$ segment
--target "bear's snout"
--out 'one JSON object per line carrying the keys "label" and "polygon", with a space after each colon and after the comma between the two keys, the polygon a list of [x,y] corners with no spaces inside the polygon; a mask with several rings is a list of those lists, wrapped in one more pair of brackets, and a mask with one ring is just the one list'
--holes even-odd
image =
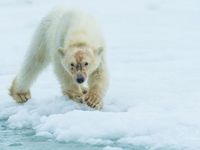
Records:
{"label": "bear's snout", "polygon": [[76,82],[77,80],[77,83],[81,84],[82,83],[86,80],[85,79],[82,75],[77,75]]}

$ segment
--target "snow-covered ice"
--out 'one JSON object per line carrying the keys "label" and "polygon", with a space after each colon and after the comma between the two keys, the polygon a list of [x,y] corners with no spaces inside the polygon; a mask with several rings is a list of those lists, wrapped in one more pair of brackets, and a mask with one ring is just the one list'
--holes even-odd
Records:
{"label": "snow-covered ice", "polygon": [[[0,39],[1,43],[0,56],[0,120],[4,120],[8,129],[25,129],[30,128],[34,130],[36,136],[46,137],[52,139],[63,142],[78,142],[83,144],[96,145],[100,144],[104,145],[103,150],[110,150],[133,149],[137,147],[154,150],[163,149],[173,149],[200,150],[200,121],[199,117],[200,111],[200,22],[199,16],[200,12],[200,1],[196,0],[142,0],[138,1],[126,0],[122,1],[116,0],[102,1],[92,0],[78,0],[72,1],[60,0],[56,1],[50,0],[5,0],[7,1],[0,0]],[[99,20],[103,28],[107,43],[107,55],[111,81],[108,93],[104,100],[105,106],[102,111],[95,111],[85,106],[73,102],[62,96],[59,85],[53,72],[51,67],[45,70],[37,80],[32,89],[32,99],[23,105],[16,104],[8,95],[8,89],[11,81],[17,72],[21,64],[32,35],[41,18],[50,10],[54,7],[63,4],[70,7],[79,7],[93,13]]]}

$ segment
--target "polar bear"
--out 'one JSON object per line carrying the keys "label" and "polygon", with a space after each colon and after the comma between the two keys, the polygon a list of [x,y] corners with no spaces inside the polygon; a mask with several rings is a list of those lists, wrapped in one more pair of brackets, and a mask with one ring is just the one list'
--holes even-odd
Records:
{"label": "polar bear", "polygon": [[[68,10],[64,8],[59,8],[51,12],[45,17],[42,20],[34,35],[33,39],[31,43],[23,64],[19,72],[13,81],[9,91],[14,100],[19,103],[23,103],[31,98],[30,88],[40,72],[51,62],[52,62],[55,73],[60,83],[63,94],[73,100],[81,103],[85,103],[89,106],[96,109],[101,109],[103,105],[103,101],[102,100],[106,92],[108,85],[108,79],[105,55],[105,45],[101,30],[93,16],[89,15],[89,14],[79,10]],[[87,86],[83,86],[85,82]]]}

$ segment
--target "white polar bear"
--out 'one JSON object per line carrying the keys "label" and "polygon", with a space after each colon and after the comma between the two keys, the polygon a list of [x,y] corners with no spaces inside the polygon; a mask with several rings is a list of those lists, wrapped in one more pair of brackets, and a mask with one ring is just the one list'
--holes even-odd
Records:
{"label": "white polar bear", "polygon": [[[107,89],[108,82],[108,78],[105,59],[105,48],[102,34],[97,22],[94,18],[85,12],[72,10],[67,10],[64,8],[60,8],[53,11],[44,17],[36,31],[24,62],[21,69],[13,81],[10,90],[10,94],[16,102],[21,103],[25,102],[31,98],[30,87],[41,71],[51,62],[53,63],[54,70],[61,85],[63,93],[73,100],[86,103],[89,106],[98,109],[102,109],[102,100]],[[83,87],[83,82],[87,80],[88,88]]]}

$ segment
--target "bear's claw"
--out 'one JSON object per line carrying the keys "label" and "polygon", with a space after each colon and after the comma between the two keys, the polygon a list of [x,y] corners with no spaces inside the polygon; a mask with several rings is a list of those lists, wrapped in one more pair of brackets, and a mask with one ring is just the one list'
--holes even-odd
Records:
{"label": "bear's claw", "polygon": [[83,97],[82,99],[83,95],[84,94],[70,90],[66,91],[62,93],[70,98],[69,99],[73,100],[79,103],[83,103]]}
{"label": "bear's claw", "polygon": [[28,91],[29,92],[17,93],[10,93],[10,94],[17,103],[23,103],[27,101],[31,98],[30,92]]}
{"label": "bear's claw", "polygon": [[87,105],[98,110],[102,109],[102,101],[100,96],[94,92],[89,92],[85,97],[85,99],[84,100]]}
{"label": "bear's claw", "polygon": [[14,79],[12,83],[11,88],[9,90],[9,95],[18,103],[23,103],[27,101],[29,100],[27,99],[31,99],[31,95],[30,90],[24,91],[19,91],[16,87],[16,79]]}

